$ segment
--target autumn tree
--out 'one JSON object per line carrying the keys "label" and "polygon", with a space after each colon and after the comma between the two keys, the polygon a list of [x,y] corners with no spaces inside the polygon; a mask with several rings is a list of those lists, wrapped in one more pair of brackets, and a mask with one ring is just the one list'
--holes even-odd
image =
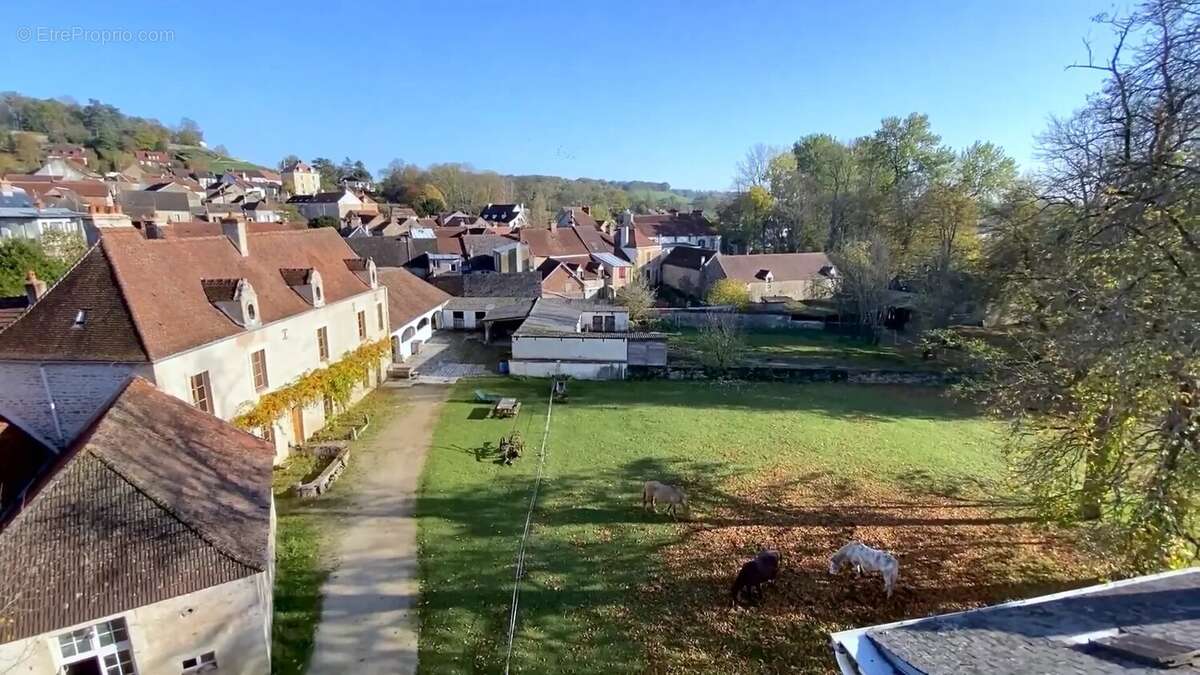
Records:
{"label": "autumn tree", "polygon": [[709,289],[705,298],[708,305],[721,306],[731,306],[737,309],[744,309],[750,302],[749,292],[745,284],[732,279],[725,279],[717,280]]}
{"label": "autumn tree", "polygon": [[616,291],[615,298],[616,302],[627,309],[630,321],[635,324],[642,325],[646,323],[650,317],[650,311],[655,301],[655,294],[646,278],[640,274],[634,274],[628,283]]}
{"label": "autumn tree", "polygon": [[1016,319],[1004,344],[973,345],[984,371],[971,385],[997,415],[1013,420],[1015,464],[1047,517],[1098,520],[1121,535],[1130,564],[1144,571],[1181,564],[1200,553],[1196,519],[1200,482],[1200,151],[1200,20],[1195,3],[1184,0],[1153,0],[1126,16],[1101,18],[1116,32],[1116,49],[1103,60],[1082,64],[1105,75],[1104,86],[1071,118],[1054,122],[1041,143],[1049,167],[1035,189],[1012,192],[999,210],[990,246],[1009,267],[998,270],[1008,311]]}

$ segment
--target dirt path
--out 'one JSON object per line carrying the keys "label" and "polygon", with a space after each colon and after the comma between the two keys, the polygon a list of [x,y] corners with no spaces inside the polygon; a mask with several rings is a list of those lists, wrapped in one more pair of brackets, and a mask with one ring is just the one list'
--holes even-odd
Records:
{"label": "dirt path", "polygon": [[339,526],[340,538],[335,547],[338,564],[322,589],[324,602],[309,673],[313,675],[356,675],[416,673],[418,628],[417,603],[419,593],[416,524],[413,514],[416,488],[440,407],[448,392],[448,386],[421,385],[403,392],[404,411],[393,417],[351,457],[359,474],[354,482],[354,493]]}

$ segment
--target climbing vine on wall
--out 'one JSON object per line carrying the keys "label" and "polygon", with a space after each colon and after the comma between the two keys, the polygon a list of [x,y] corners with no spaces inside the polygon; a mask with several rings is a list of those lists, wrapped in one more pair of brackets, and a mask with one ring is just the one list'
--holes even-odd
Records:
{"label": "climbing vine on wall", "polygon": [[295,406],[306,406],[327,398],[343,408],[347,405],[354,389],[390,350],[390,339],[386,339],[364,344],[329,366],[308,372],[292,383],[262,396],[250,409],[236,416],[231,422],[236,426],[243,429],[265,429]]}

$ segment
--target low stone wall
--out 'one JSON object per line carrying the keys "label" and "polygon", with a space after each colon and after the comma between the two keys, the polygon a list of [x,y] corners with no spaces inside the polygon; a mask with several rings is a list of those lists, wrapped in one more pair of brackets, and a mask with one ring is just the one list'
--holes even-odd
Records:
{"label": "low stone wall", "polygon": [[717,314],[726,317],[731,317],[742,329],[776,329],[821,330],[825,328],[824,323],[819,321],[793,321],[790,314],[757,312],[737,312],[715,308],[683,309],[674,308],[670,309],[653,309],[651,315],[666,325],[676,327],[702,328],[707,325],[712,315]]}
{"label": "low stone wall", "polygon": [[718,378],[753,381],[810,382],[839,382],[853,384],[905,385],[922,386],[947,386],[958,382],[960,377],[951,373],[932,371],[824,367],[811,367],[749,366],[734,368],[717,376],[698,366],[686,365],[670,365],[666,366],[629,366],[629,377],[636,379],[703,380]]}

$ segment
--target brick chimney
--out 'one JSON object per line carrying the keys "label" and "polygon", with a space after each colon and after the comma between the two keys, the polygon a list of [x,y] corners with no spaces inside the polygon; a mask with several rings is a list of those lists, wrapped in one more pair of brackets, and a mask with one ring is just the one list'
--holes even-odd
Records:
{"label": "brick chimney", "polygon": [[233,218],[224,218],[221,221],[222,232],[228,237],[238,250],[242,257],[249,256],[246,222]]}
{"label": "brick chimney", "polygon": [[34,270],[31,269],[27,271],[25,286],[26,295],[29,301],[31,306],[38,301],[44,296],[47,289],[47,284],[38,278]]}
{"label": "brick chimney", "polygon": [[586,214],[591,215],[591,209],[590,205],[584,205],[580,207],[581,211]]}

